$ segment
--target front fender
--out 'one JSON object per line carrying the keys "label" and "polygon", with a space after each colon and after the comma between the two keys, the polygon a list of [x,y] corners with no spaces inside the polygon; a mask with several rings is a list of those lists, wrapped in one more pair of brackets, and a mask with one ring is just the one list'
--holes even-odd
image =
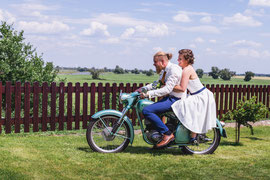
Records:
{"label": "front fender", "polygon": [[[98,112],[91,116],[94,119],[98,119],[98,118],[103,116],[106,115],[112,115],[116,116],[120,118],[122,115],[122,113],[118,111],[111,109],[106,109],[108,110],[103,110]],[[132,123],[128,117],[126,116],[125,115],[124,119],[127,123],[130,130],[130,142],[132,145],[134,138],[134,129]]]}
{"label": "front fender", "polygon": [[220,131],[221,136],[225,137],[226,139],[227,135],[225,129],[224,130],[219,120],[217,118],[216,121],[217,127]]}

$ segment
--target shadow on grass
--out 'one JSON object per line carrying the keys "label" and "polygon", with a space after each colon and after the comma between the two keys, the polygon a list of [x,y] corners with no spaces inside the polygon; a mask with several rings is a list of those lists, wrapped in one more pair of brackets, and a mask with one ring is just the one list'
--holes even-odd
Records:
{"label": "shadow on grass", "polygon": [[263,140],[265,139],[254,137],[243,137],[241,138],[246,138],[252,140]]}
{"label": "shadow on grass", "polygon": [[221,141],[219,145],[222,146],[243,146],[243,145],[240,141],[239,143],[233,142],[223,141],[222,143]]}
{"label": "shadow on grass", "polygon": [[[155,156],[159,156],[163,154],[181,155],[187,155],[183,153],[180,148],[174,147],[165,148],[161,149],[153,149],[148,147],[142,146],[128,146],[122,153],[140,154],[151,154]],[[79,147],[78,150],[83,151],[89,153],[93,153],[92,149],[89,147]]]}

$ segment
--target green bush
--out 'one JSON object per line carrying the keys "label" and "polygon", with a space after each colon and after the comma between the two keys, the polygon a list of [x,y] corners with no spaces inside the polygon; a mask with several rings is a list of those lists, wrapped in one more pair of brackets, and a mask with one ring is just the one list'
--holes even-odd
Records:
{"label": "green bush", "polygon": [[239,143],[240,139],[240,126],[243,125],[250,128],[252,136],[254,134],[252,125],[248,122],[253,122],[253,123],[264,118],[267,113],[268,113],[268,109],[265,105],[260,102],[257,102],[257,98],[258,97],[254,96],[250,99],[248,100],[247,101],[245,97],[244,100],[238,102],[236,107],[234,110],[230,111],[229,111],[224,115],[222,119],[225,120],[235,120],[237,124],[236,135],[236,142]]}

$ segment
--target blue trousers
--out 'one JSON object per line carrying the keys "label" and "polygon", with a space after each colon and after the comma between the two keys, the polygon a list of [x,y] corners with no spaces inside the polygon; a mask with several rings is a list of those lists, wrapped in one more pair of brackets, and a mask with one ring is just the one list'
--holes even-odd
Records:
{"label": "blue trousers", "polygon": [[145,107],[142,112],[145,118],[146,118],[155,126],[157,131],[163,134],[169,130],[168,128],[162,121],[158,115],[158,114],[166,112],[172,110],[171,105],[176,101],[180,99],[172,96],[169,96],[165,97],[161,100],[155,103]]}

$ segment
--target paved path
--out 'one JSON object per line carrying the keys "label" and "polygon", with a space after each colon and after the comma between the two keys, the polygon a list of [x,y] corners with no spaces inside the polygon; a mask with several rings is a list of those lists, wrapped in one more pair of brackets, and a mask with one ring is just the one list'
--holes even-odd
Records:
{"label": "paved path", "polygon": [[[253,126],[270,126],[270,120],[261,120],[263,121],[259,121],[254,123],[249,123]],[[235,127],[235,123],[234,122],[232,123],[226,123],[225,121],[225,127]]]}

